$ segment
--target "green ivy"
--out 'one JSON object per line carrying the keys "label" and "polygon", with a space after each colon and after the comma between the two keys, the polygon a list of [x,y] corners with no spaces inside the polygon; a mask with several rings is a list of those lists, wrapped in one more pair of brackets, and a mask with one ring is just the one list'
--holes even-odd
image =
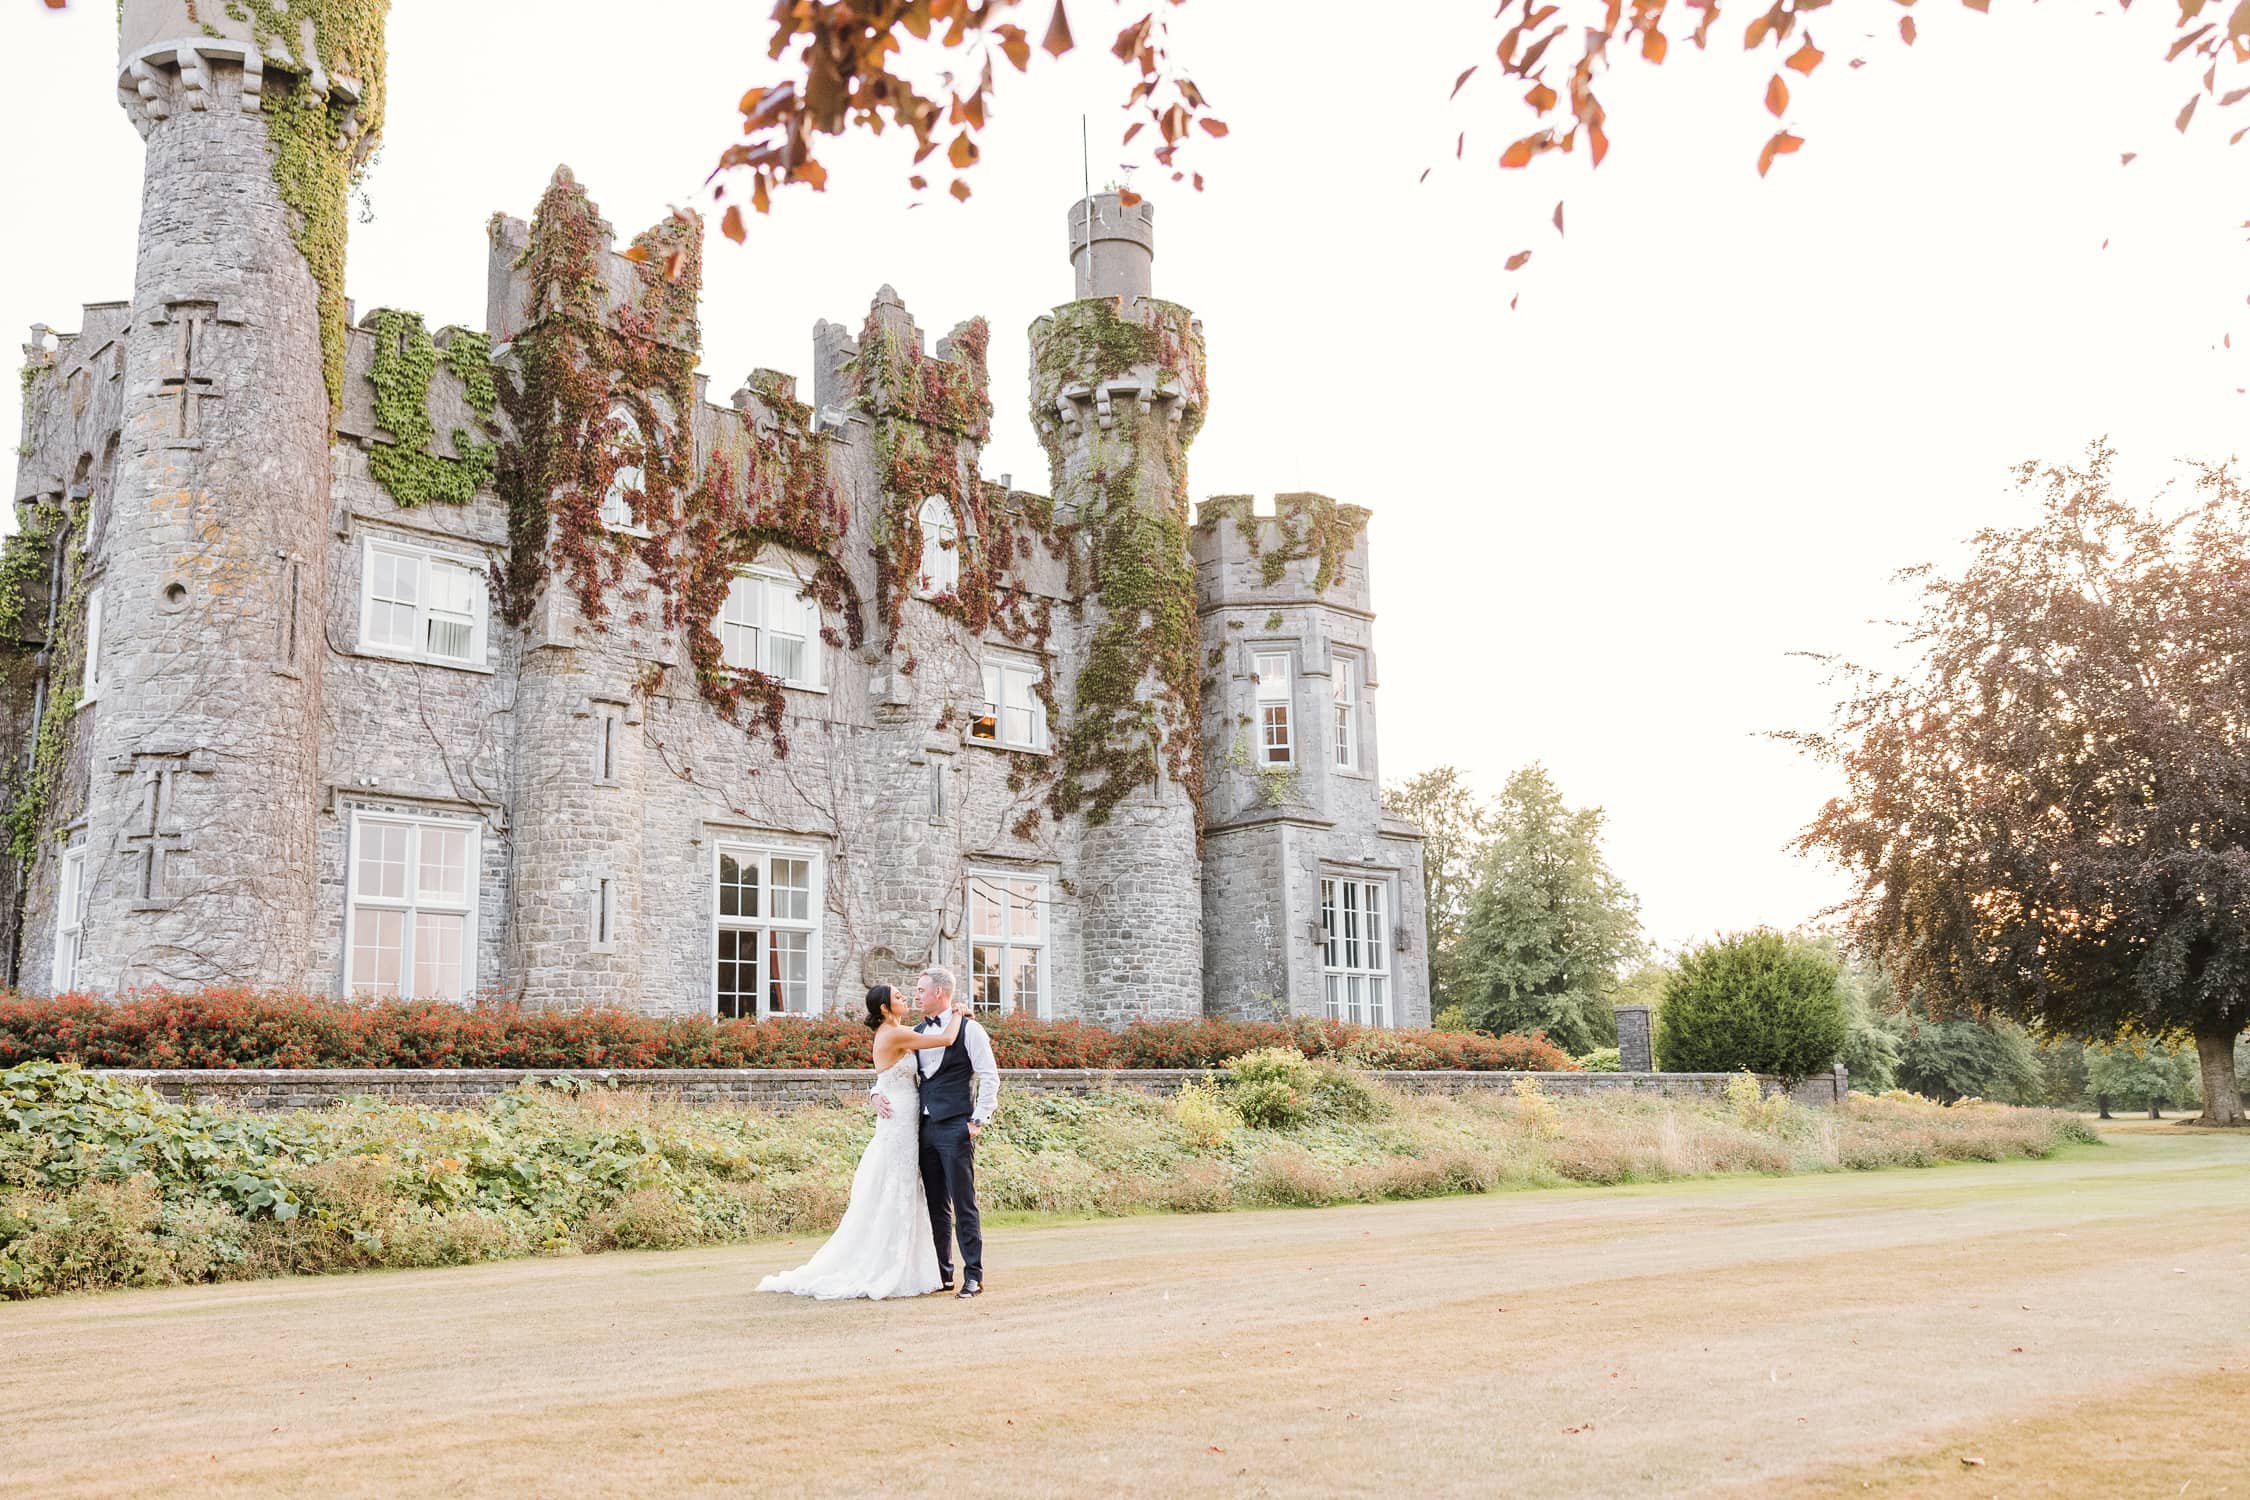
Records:
{"label": "green ivy", "polygon": [[[345,255],[348,236],[348,200],[365,160],[360,145],[380,140],[385,96],[384,27],[390,0],[225,0],[226,16],[251,27],[260,49],[296,72],[284,82],[269,68],[262,100],[273,153],[273,176],[282,201],[295,213],[294,237],[317,285],[325,373],[332,419],[341,411],[346,349]],[[311,21],[317,62],[329,75],[355,78],[361,90],[357,136],[344,133],[345,102],[312,90],[310,60],[297,57],[302,26]]]}
{"label": "green ivy", "polygon": [[[374,413],[377,424],[394,435],[394,443],[374,443],[369,454],[369,471],[399,505],[411,507],[433,502],[465,505],[493,480],[496,446],[478,442],[465,428],[451,430],[460,459],[446,459],[428,451],[436,431],[428,409],[429,390],[440,355],[419,314],[383,309],[376,314],[374,332],[376,345],[369,377],[374,390]],[[443,355],[449,368],[462,379],[467,401],[489,423],[497,398],[486,336],[457,330]]]}
{"label": "green ivy", "polygon": [[48,651],[53,666],[50,690],[39,724],[30,765],[15,786],[4,818],[9,849],[26,866],[36,857],[41,831],[47,827],[51,803],[61,783],[75,734],[75,723],[83,689],[84,553],[82,535],[74,534],[68,545],[66,603],[58,615],[59,629]]}
{"label": "green ivy", "polygon": [[1371,513],[1365,507],[1341,503],[1317,493],[1303,492],[1277,495],[1275,519],[1278,542],[1270,551],[1264,546],[1260,526],[1248,496],[1214,497],[1206,506],[1207,513],[1217,514],[1217,507],[1225,506],[1253,556],[1261,558],[1261,583],[1270,588],[1280,583],[1290,562],[1318,558],[1311,586],[1315,593],[1324,592],[1340,575],[1344,559],[1365,528]]}
{"label": "green ivy", "polygon": [[50,567],[51,545],[62,520],[61,507],[51,502],[40,502],[21,512],[19,529],[0,543],[0,651],[22,640],[25,609],[36,593],[41,592]]}

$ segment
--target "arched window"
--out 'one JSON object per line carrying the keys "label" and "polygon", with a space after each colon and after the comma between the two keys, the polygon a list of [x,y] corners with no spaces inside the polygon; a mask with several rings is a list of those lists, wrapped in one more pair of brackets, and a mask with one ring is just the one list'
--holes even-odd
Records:
{"label": "arched window", "polygon": [[923,502],[919,514],[922,537],[920,568],[920,591],[927,595],[939,595],[957,592],[960,580],[959,534],[951,506],[945,497],[932,495]]}
{"label": "arched window", "polygon": [[611,406],[609,416],[620,428],[614,440],[624,458],[612,476],[600,513],[604,525],[612,529],[637,530],[630,494],[642,491],[645,485],[645,473],[641,460],[644,440],[638,419],[626,404],[619,402]]}

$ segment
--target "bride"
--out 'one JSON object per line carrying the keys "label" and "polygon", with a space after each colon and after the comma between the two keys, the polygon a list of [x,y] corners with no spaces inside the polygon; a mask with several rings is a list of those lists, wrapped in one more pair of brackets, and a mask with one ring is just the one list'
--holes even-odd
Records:
{"label": "bride", "polygon": [[919,1168],[919,1123],[915,1051],[951,1046],[970,1008],[956,1004],[942,1030],[917,1032],[907,1024],[908,1008],[889,985],[876,985],[867,992],[865,1022],[874,1033],[872,1052],[878,1088],[891,1102],[890,1114],[878,1118],[875,1134],[858,1163],[846,1212],[835,1233],[804,1266],[762,1279],[756,1290],[822,1298],[888,1298],[926,1294],[940,1288],[939,1266]]}

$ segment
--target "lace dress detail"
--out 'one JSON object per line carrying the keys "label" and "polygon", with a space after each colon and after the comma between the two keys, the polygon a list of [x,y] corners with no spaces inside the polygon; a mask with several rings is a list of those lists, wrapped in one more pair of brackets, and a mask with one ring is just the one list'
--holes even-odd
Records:
{"label": "lace dress detail", "polygon": [[939,1287],[938,1263],[919,1167],[919,1106],[914,1053],[910,1052],[878,1077],[878,1087],[891,1100],[892,1114],[878,1119],[876,1129],[856,1168],[847,1210],[835,1233],[804,1266],[762,1279],[756,1290],[828,1299],[915,1296],[930,1293]]}

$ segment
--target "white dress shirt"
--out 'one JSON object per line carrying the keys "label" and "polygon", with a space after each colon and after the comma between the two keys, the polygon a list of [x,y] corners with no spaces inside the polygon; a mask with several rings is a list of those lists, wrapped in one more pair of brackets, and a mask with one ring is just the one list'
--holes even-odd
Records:
{"label": "white dress shirt", "polygon": [[[995,1110],[999,1083],[999,1076],[988,1034],[974,1018],[964,1018],[956,1045],[964,1045],[978,1083],[970,1121],[980,1126],[988,1122]],[[922,1050],[915,1054],[920,1075],[925,1081],[941,1065],[949,1048],[939,1047]]]}

